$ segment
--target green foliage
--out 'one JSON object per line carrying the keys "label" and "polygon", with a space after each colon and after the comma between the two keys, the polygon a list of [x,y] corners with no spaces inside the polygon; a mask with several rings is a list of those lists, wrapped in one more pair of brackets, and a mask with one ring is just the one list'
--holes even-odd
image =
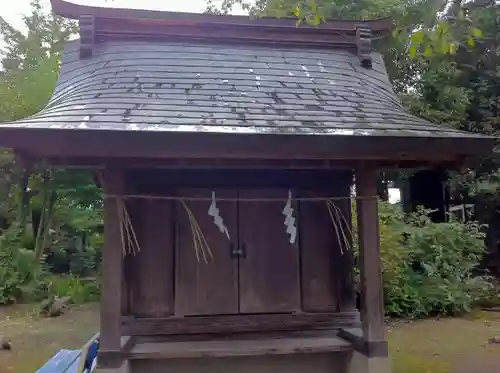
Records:
{"label": "green foliage", "polygon": [[452,221],[444,223],[432,223],[428,216],[429,211],[423,211],[405,216],[396,206],[380,202],[381,255],[382,255],[386,313],[391,316],[420,317],[436,314],[457,314],[469,311],[473,306],[491,286],[488,278],[475,273],[485,252],[483,227],[475,222],[461,223]]}
{"label": "green foliage", "polygon": [[30,0],[30,13],[22,17],[23,22],[28,31],[24,33],[10,24],[2,17],[0,17],[0,34],[4,38],[5,45],[2,50],[3,57],[2,62],[3,70],[7,73],[18,71],[26,71],[38,67],[43,59],[59,55],[64,46],[64,42],[73,34],[77,31],[77,26],[75,22],[56,16],[43,8],[40,0]]}
{"label": "green foliage", "polygon": [[[85,279],[75,274],[57,277],[49,275],[49,269],[45,262],[44,256],[41,263],[36,257],[36,252],[22,247],[26,240],[24,236],[26,232],[14,224],[0,236],[0,305],[21,302],[30,302],[42,300],[50,295],[69,296],[74,303],[80,303],[98,300],[100,292],[99,282],[95,278]],[[96,259],[85,257],[93,254],[89,251],[80,252],[81,258],[72,257],[75,261],[69,270],[77,273],[96,274]]]}
{"label": "green foliage", "polygon": [[[43,297],[47,292],[45,280],[45,271],[63,272],[83,276],[96,275],[100,257],[99,251],[102,244],[102,197],[91,172],[48,169],[42,162],[27,169],[16,163],[11,153],[5,151],[0,154],[0,244],[0,304]],[[3,69],[0,79],[0,121],[8,121],[27,117],[37,112],[46,105],[54,89],[59,71],[60,56],[65,42],[78,28],[75,23],[53,15],[41,6],[38,0],[31,1],[31,12],[23,17],[26,32],[17,29],[0,17],[0,34],[4,41],[1,61]]]}
{"label": "green foliage", "polygon": [[[247,10],[254,16],[295,17],[298,25],[305,23],[316,26],[331,19],[367,19],[380,18],[389,16],[397,23],[394,32],[394,38],[404,37],[406,50],[410,57],[455,54],[461,46],[474,47],[483,37],[483,32],[481,28],[473,24],[473,18],[469,15],[476,10],[467,10],[462,7],[462,1],[444,1],[439,2],[426,0],[411,1],[405,0],[362,0],[358,1],[336,0],[258,0],[254,2],[242,0],[223,0],[220,8],[215,7],[212,0],[207,0],[207,12],[221,14],[227,14],[237,5]],[[478,7],[491,13],[495,13],[495,7],[487,6]],[[469,8],[478,1],[468,1]]]}
{"label": "green foliage", "polygon": [[72,275],[65,276],[54,276],[49,279],[49,291],[50,295],[60,297],[69,297],[74,304],[79,304],[99,301],[100,297],[100,284],[97,278],[83,278]]}
{"label": "green foliage", "polygon": [[23,237],[23,231],[14,225],[0,236],[0,304],[9,304],[21,301],[30,301],[39,299],[43,297],[46,283],[43,279],[45,272],[44,266],[39,267],[34,265],[35,261],[35,253],[22,247]]}

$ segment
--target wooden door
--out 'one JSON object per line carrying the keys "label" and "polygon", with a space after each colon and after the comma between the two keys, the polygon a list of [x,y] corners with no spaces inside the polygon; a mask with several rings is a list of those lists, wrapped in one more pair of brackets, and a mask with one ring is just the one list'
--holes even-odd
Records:
{"label": "wooden door", "polygon": [[[214,217],[209,215],[209,211],[212,201],[205,201],[185,200],[183,204],[177,200],[176,211],[177,228],[176,233],[176,282],[175,305],[176,315],[202,315],[233,314],[238,313],[238,292],[237,259],[231,255],[231,249],[237,238],[237,201],[216,201],[216,206],[228,232],[221,232],[220,228],[214,223]],[[212,191],[208,189],[184,189],[177,192],[178,196],[211,198]],[[236,198],[236,191],[226,190],[215,190],[215,197]],[[198,236],[204,243],[204,254],[198,245],[197,251],[193,239],[193,234]],[[194,218],[199,226],[202,237],[194,230],[193,222]]]}
{"label": "wooden door", "polygon": [[[286,201],[251,201],[245,202],[245,199],[260,198],[287,198],[289,190],[281,189],[255,189],[253,190],[239,190],[239,196],[240,200],[238,210],[239,242],[240,248],[244,249],[245,255],[239,259],[240,301],[240,313],[269,313],[292,312],[300,309],[298,251],[298,236],[294,244],[290,243],[290,238],[286,231],[285,217],[282,213]],[[297,218],[297,212],[295,208],[295,218]]]}

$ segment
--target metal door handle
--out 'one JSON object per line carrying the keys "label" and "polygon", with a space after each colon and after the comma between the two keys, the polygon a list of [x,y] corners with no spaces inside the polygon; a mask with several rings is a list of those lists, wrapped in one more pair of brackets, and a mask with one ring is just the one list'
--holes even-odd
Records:
{"label": "metal door handle", "polygon": [[238,257],[245,258],[246,256],[246,245],[247,244],[243,243],[238,246],[234,245],[236,244],[231,243],[230,246],[230,254],[232,258],[236,258]]}
{"label": "metal door handle", "polygon": [[237,258],[239,254],[238,253],[239,250],[238,249],[234,243],[231,243],[229,247],[230,249],[230,254],[231,258]]}
{"label": "metal door handle", "polygon": [[239,256],[243,258],[246,258],[247,254],[247,247],[246,243],[241,243],[239,251]]}

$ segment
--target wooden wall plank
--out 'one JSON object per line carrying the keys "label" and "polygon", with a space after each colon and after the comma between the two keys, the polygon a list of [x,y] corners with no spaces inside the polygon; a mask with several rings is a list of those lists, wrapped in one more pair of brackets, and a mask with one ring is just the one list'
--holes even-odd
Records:
{"label": "wooden wall plank", "polygon": [[137,229],[137,236],[141,250],[138,254],[132,257],[133,265],[135,271],[134,278],[134,287],[132,293],[131,311],[134,316],[141,317],[161,317],[173,314],[174,310],[174,236],[173,201],[167,200],[153,200],[141,199],[134,201],[136,206],[133,224]]}
{"label": "wooden wall plank", "polygon": [[381,267],[378,211],[377,188],[378,172],[376,168],[365,165],[356,170],[356,188],[357,196],[361,198],[357,200],[358,239],[359,243],[359,259],[361,298],[361,316],[363,335],[364,339],[368,341],[375,341],[384,340],[383,313],[382,278]]}
{"label": "wooden wall plank", "polygon": [[[345,245],[344,236],[352,244],[351,208],[349,199],[331,201],[339,208],[342,219],[335,216],[336,222],[341,224],[344,233],[336,231],[325,201],[301,201],[299,209],[300,232],[301,274],[302,307],[305,312],[329,312],[344,308],[346,302],[355,303],[346,299],[346,294],[350,294],[350,300],[354,299],[354,291],[352,281],[352,254]],[[335,172],[331,173],[337,176],[330,185],[318,184],[315,188],[302,189],[299,193],[300,197],[349,197],[352,176],[349,172]]]}
{"label": "wooden wall plank", "polygon": [[[184,201],[196,219],[212,252],[212,257],[207,256],[208,262],[205,262],[202,254],[197,258],[195,249],[193,245],[193,234],[187,213],[180,202],[176,202],[176,218],[177,222],[176,241],[176,287],[175,312],[177,316],[190,315],[227,314],[238,313],[238,291],[237,260],[231,256],[231,250],[233,243],[237,242],[237,201],[217,201],[217,206],[229,233],[231,241],[221,232],[214,222],[214,217],[207,215],[211,201]],[[184,189],[176,191],[179,196],[186,196],[210,197],[212,191],[208,189]],[[236,190],[222,190],[216,189],[216,197],[236,198]]]}
{"label": "wooden wall plank", "polygon": [[[297,239],[296,244],[291,244],[284,223],[285,217],[282,213],[286,200],[282,201],[269,201],[249,202],[239,201],[239,219],[240,247],[245,249],[246,257],[240,259],[240,313],[252,313],[291,312],[300,310],[300,301],[298,251]],[[239,190],[239,198],[288,198],[288,189],[255,189],[253,190]],[[295,216],[297,211],[295,205]]]}
{"label": "wooden wall plank", "polygon": [[[343,254],[338,257],[336,266],[337,272],[337,293],[339,305],[339,311],[346,312],[357,310],[356,305],[354,278],[354,254],[351,246],[351,250],[344,250]],[[352,209],[351,200],[343,200],[335,202],[342,212],[345,218],[350,225],[350,235],[351,245],[353,240],[352,233]],[[351,182],[343,192],[345,196],[350,193]],[[349,180],[352,181],[352,176]]]}
{"label": "wooden wall plank", "polygon": [[[331,222],[325,201],[302,201],[300,205],[300,211],[299,215],[300,223],[301,290],[302,294],[302,309],[306,312],[323,312],[334,311],[338,308],[337,289],[337,280],[338,272],[336,268],[340,252],[339,243]],[[328,196],[332,194],[327,191],[308,190],[300,192],[300,197],[313,197]]]}

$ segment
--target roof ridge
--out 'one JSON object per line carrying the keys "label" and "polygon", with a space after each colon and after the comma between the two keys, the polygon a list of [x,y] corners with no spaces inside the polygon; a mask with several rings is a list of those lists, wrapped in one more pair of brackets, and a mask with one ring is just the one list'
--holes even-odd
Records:
{"label": "roof ridge", "polygon": [[290,17],[267,17],[253,18],[249,16],[241,15],[221,15],[154,10],[111,7],[102,7],[80,4],[65,0],[50,0],[53,12],[62,17],[78,20],[82,16],[89,15],[97,17],[120,19],[138,19],[147,20],[166,21],[171,24],[192,24],[235,25],[285,27],[290,27],[302,29],[349,31],[354,31],[357,26],[362,25],[376,33],[387,33],[391,31],[393,25],[389,17],[365,20],[344,20],[332,19],[318,26],[314,26],[302,23],[298,28],[296,18]]}
{"label": "roof ridge", "polygon": [[91,57],[93,46],[97,43],[112,40],[185,40],[222,41],[229,43],[291,45],[297,48],[307,46],[330,48],[349,48],[357,51],[362,67],[371,68],[371,40],[388,35],[393,25],[388,18],[369,20],[332,20],[317,26],[304,24],[297,26],[296,19],[266,17],[255,19],[245,16],[223,16],[203,14],[148,10],[116,8],[107,8],[82,5],[63,0],[51,0],[54,13],[67,18],[78,19],[80,23],[81,57]]}

